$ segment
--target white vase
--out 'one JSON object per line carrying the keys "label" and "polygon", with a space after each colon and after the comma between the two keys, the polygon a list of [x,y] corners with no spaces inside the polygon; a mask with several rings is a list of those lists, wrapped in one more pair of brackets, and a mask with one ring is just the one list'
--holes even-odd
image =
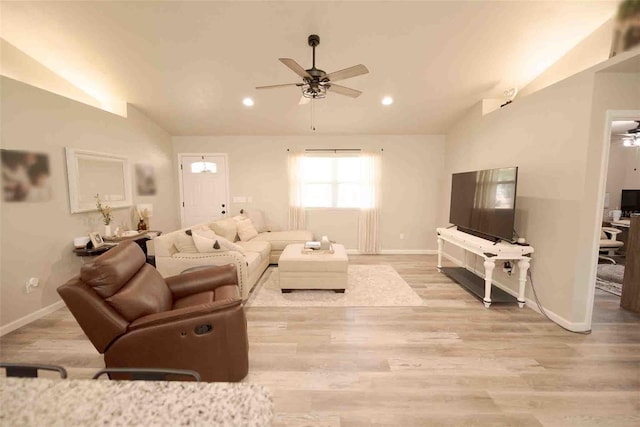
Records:
{"label": "white vase", "polygon": [[108,236],[107,237],[112,235],[111,233],[111,229],[110,225],[105,225],[104,234],[104,236]]}

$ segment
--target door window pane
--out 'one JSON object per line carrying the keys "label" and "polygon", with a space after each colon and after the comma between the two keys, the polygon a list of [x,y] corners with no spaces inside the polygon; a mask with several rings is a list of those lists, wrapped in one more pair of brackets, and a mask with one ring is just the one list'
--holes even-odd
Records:
{"label": "door window pane", "polygon": [[207,162],[204,161],[200,162],[196,162],[191,164],[191,173],[217,173],[217,164],[212,162]]}

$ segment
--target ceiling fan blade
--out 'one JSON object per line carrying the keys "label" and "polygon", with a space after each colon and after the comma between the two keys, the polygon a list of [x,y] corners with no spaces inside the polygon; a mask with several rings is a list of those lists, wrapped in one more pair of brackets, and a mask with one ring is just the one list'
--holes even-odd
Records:
{"label": "ceiling fan blade", "polygon": [[327,74],[324,78],[328,79],[332,82],[354,77],[365,74],[369,72],[365,65],[360,64],[355,66],[347,68],[342,70]]}
{"label": "ceiling fan blade", "polygon": [[283,87],[292,86],[296,86],[301,85],[298,83],[293,83],[289,84],[283,84],[275,85],[261,86],[255,88],[257,89],[269,89]]}
{"label": "ceiling fan blade", "polygon": [[299,105],[305,105],[311,102],[311,99],[306,97],[302,96],[299,102]]}
{"label": "ceiling fan blade", "polygon": [[342,86],[334,84],[330,84],[332,85],[327,85],[327,90],[343,95],[354,98],[356,98],[362,94],[362,92],[361,91]]}
{"label": "ceiling fan blade", "polygon": [[282,63],[293,71],[298,75],[301,77],[306,78],[312,79],[312,76],[301,66],[294,60],[289,58],[279,58],[279,59]]}

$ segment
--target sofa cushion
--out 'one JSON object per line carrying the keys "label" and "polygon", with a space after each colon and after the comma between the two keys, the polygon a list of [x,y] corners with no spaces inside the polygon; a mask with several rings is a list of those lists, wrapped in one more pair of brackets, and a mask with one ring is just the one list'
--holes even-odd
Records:
{"label": "sofa cushion", "polygon": [[198,251],[196,247],[192,236],[187,233],[187,231],[191,232],[191,230],[181,231],[175,232],[172,238],[173,243],[177,250],[181,253],[197,253]]}
{"label": "sofa cushion", "polygon": [[209,226],[216,234],[232,242],[236,241],[237,231],[237,222],[231,218],[226,218],[228,219],[223,219],[212,222]]}
{"label": "sofa cushion", "polygon": [[245,209],[244,214],[250,219],[258,233],[268,231],[268,228],[262,211],[257,209]]}
{"label": "sofa cushion", "polygon": [[251,241],[268,241],[271,245],[271,249],[275,251],[282,251],[288,244],[297,243],[304,243],[313,240],[313,233],[306,230],[292,230],[288,231],[282,231],[261,233]]}
{"label": "sofa cushion", "polygon": [[263,241],[254,240],[249,241],[245,242],[237,242],[236,244],[244,249],[245,253],[248,252],[255,252],[259,253],[262,260],[269,258],[271,250],[271,246],[269,242]]}
{"label": "sofa cushion", "polygon": [[253,225],[251,220],[247,218],[237,223],[237,233],[241,241],[248,241],[256,237],[258,233]]}
{"label": "sofa cushion", "polygon": [[155,268],[148,264],[144,264],[140,270],[116,293],[105,300],[127,320],[130,322],[144,316],[165,311],[170,310],[172,306],[172,294],[162,277]]}
{"label": "sofa cushion", "polygon": [[176,300],[173,305],[172,309],[177,309],[203,304],[209,303],[214,301],[214,291],[207,291],[190,295],[186,297]]}

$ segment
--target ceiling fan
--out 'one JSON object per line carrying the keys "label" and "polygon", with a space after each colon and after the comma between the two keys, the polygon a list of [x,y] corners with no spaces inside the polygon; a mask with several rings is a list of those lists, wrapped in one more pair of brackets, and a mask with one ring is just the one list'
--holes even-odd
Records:
{"label": "ceiling fan", "polygon": [[278,58],[282,63],[302,78],[302,83],[294,83],[264,86],[255,87],[258,89],[268,89],[292,86],[300,87],[302,91],[302,97],[299,104],[305,104],[311,101],[311,99],[320,99],[325,98],[328,91],[347,96],[355,99],[363,93],[360,91],[336,84],[333,82],[366,74],[369,72],[365,66],[361,64],[331,73],[327,73],[323,70],[316,68],[315,63],[315,48],[320,44],[320,39],[318,35],[313,34],[308,36],[308,44],[313,48],[313,60],[312,67],[306,70],[294,60],[289,58]]}
{"label": "ceiling fan", "polygon": [[637,125],[635,128],[627,130],[625,133],[621,134],[623,143],[624,146],[629,147],[633,147],[640,146],[640,121],[636,121]]}
{"label": "ceiling fan", "polygon": [[640,121],[636,121],[637,125],[636,127],[627,131],[626,134],[636,134],[640,133]]}

